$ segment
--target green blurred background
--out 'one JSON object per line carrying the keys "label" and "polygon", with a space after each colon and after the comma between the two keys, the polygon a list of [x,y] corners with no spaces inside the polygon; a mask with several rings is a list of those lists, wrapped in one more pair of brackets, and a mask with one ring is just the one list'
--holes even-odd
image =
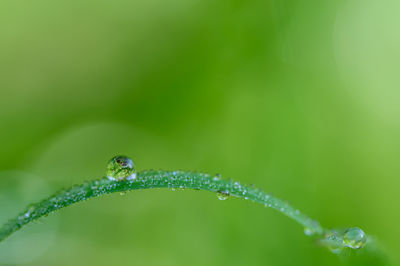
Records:
{"label": "green blurred background", "polygon": [[[399,161],[400,151],[400,2],[396,0],[303,1],[293,0],[117,0],[55,1],[1,0],[0,9],[0,223],[16,215],[26,204],[40,199],[61,188],[104,175],[107,161],[114,155],[125,154],[133,158],[139,170],[152,168],[198,170],[256,185],[292,203],[327,227],[358,226],[379,239],[395,263],[400,263]],[[305,236],[300,226],[277,212],[243,200],[218,201],[213,193],[194,191],[161,191],[133,191],[125,196],[110,195],[73,206],[30,225],[0,244],[0,265],[334,265],[339,265],[340,259]]]}

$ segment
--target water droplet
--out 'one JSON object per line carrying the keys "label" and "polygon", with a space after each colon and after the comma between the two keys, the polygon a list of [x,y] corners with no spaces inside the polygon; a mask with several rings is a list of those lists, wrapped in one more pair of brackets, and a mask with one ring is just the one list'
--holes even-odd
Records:
{"label": "water droplet", "polygon": [[36,206],[32,205],[29,205],[27,210],[25,214],[24,215],[25,218],[27,218],[31,217],[33,212],[36,210]]}
{"label": "water droplet", "polygon": [[358,249],[364,246],[366,242],[366,236],[364,232],[364,231],[359,228],[355,227],[354,227],[346,230],[343,238],[343,242],[345,245],[346,246],[354,249]]}
{"label": "water droplet", "polygon": [[342,248],[338,247],[328,247],[329,249],[332,253],[337,255],[341,253],[340,252],[342,251]]}
{"label": "water droplet", "polygon": [[133,161],[129,158],[124,156],[116,156],[110,160],[107,166],[107,177],[111,180],[124,180],[129,179],[129,180],[137,178],[136,177],[136,173]]}
{"label": "water droplet", "polygon": [[219,191],[217,194],[218,199],[221,200],[227,200],[229,197],[230,196],[228,191]]}
{"label": "water droplet", "polygon": [[315,233],[314,230],[310,229],[312,228],[305,227],[304,230],[305,235],[310,236],[311,236]]}

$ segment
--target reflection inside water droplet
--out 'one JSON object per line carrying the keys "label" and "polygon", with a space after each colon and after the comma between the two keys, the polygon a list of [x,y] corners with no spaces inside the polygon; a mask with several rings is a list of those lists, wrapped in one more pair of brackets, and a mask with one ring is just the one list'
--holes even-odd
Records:
{"label": "reflection inside water droplet", "polygon": [[366,236],[363,230],[359,229],[361,228],[353,227],[355,228],[351,228],[347,229],[345,233],[343,238],[343,242],[345,245],[346,246],[354,249],[358,249],[364,246],[366,242]]}
{"label": "reflection inside water droplet", "polygon": [[135,179],[136,177],[136,173],[133,161],[129,158],[125,156],[116,156],[110,160],[107,166],[107,177],[111,180],[124,180]]}
{"label": "reflection inside water droplet", "polygon": [[228,191],[219,191],[217,194],[218,199],[221,200],[226,200],[228,199],[230,195]]}

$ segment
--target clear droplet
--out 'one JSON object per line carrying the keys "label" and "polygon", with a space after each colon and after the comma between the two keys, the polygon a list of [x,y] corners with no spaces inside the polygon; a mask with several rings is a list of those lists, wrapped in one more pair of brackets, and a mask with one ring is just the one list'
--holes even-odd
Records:
{"label": "clear droplet", "polygon": [[304,230],[305,235],[310,236],[311,236],[315,233],[314,230],[310,229],[312,228],[305,227]]}
{"label": "clear droplet", "polygon": [[346,230],[343,238],[343,241],[345,245],[346,246],[354,249],[358,249],[364,246],[366,242],[366,236],[364,232],[364,231],[359,228],[355,227],[354,227]]}
{"label": "clear droplet", "polygon": [[116,156],[110,160],[107,166],[107,177],[111,180],[120,180],[133,179],[136,177],[136,173],[133,161],[129,158],[125,156]]}
{"label": "clear droplet", "polygon": [[228,191],[219,191],[217,194],[218,199],[221,200],[226,200],[228,199],[230,195]]}

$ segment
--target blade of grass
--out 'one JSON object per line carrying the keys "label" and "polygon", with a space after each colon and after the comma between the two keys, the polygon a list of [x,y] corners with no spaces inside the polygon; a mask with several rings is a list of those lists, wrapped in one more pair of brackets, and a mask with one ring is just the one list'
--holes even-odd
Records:
{"label": "blade of grass", "polygon": [[[46,216],[60,209],[76,203],[107,194],[142,189],[155,189],[159,188],[204,190],[219,193],[225,197],[229,195],[234,197],[241,198],[255,202],[274,209],[284,214],[303,226],[307,235],[311,235],[320,241],[319,243],[331,249],[333,252],[343,254],[343,250],[350,249],[345,244],[343,240],[344,230],[331,230],[325,229],[317,222],[290,205],[289,203],[280,199],[257,188],[251,186],[247,186],[233,181],[221,179],[218,177],[202,173],[179,171],[145,171],[143,172],[138,172],[135,177],[122,180],[112,180],[105,178],[90,181],[62,190],[39,202],[28,206],[20,215],[10,220],[0,228],[0,242],[27,224],[44,216]],[[367,244],[371,246],[373,241],[368,237]]]}

